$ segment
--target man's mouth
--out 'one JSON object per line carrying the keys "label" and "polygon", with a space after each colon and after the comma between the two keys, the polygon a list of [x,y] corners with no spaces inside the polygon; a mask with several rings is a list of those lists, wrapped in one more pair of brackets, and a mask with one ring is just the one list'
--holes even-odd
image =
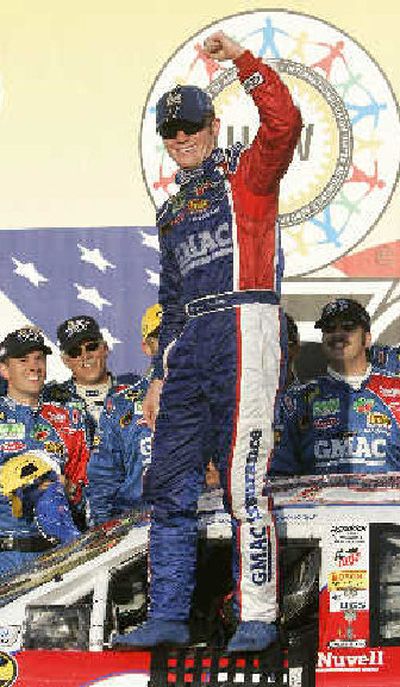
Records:
{"label": "man's mouth", "polygon": [[348,340],[344,339],[336,339],[338,340],[333,340],[329,342],[328,346],[332,349],[338,351],[342,350],[349,344]]}
{"label": "man's mouth", "polygon": [[178,148],[179,153],[188,154],[189,154],[195,151],[196,147],[196,145],[194,144],[185,144]]}

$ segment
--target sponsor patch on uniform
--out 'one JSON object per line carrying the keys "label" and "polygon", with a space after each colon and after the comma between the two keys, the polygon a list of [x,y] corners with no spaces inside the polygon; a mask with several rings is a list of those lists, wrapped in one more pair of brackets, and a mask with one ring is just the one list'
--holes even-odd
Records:
{"label": "sponsor patch on uniform", "polygon": [[327,417],[325,418],[318,418],[313,421],[313,425],[315,429],[319,429],[323,430],[327,429],[332,428],[338,425],[339,421],[338,418],[334,417]]}
{"label": "sponsor patch on uniform", "polygon": [[49,435],[50,433],[49,429],[46,425],[40,424],[39,425],[35,425],[30,434],[30,437],[38,441],[42,441],[46,439]]}
{"label": "sponsor patch on uniform", "polygon": [[61,409],[52,410],[50,409],[43,409],[43,414],[50,422],[55,424],[57,423],[61,423],[65,422],[68,418],[68,412]]}
{"label": "sponsor patch on uniform", "polygon": [[400,388],[393,387],[391,388],[384,387],[380,387],[379,391],[381,395],[390,398],[396,397],[400,396]]}
{"label": "sponsor patch on uniform", "polygon": [[100,444],[101,439],[100,438],[98,435],[96,435],[93,440],[92,446],[94,447],[92,448],[98,447]]}
{"label": "sponsor patch on uniform", "polygon": [[10,439],[23,440],[25,437],[25,427],[23,423],[11,422],[8,423],[0,424],[0,440]]}
{"label": "sponsor patch on uniform", "polygon": [[142,415],[143,413],[143,404],[142,400],[139,400],[134,403],[134,411],[135,415]]}
{"label": "sponsor patch on uniform", "polygon": [[140,395],[140,391],[131,389],[127,389],[124,393],[124,398],[125,398],[130,401],[136,401],[139,397]]}
{"label": "sponsor patch on uniform", "polygon": [[133,415],[132,411],[130,411],[124,415],[120,418],[119,423],[122,428],[126,428],[131,423]]}
{"label": "sponsor patch on uniform", "polygon": [[213,184],[209,181],[207,181],[195,187],[194,191],[197,196],[203,196],[206,191],[207,190],[213,186]]}
{"label": "sponsor patch on uniform", "polygon": [[204,211],[208,208],[210,203],[207,199],[191,199],[188,203],[187,207],[188,207],[189,212],[193,213],[198,212]]}
{"label": "sponsor patch on uniform", "polygon": [[374,399],[366,398],[362,397],[356,400],[355,400],[353,404],[353,408],[356,412],[361,413],[369,413],[372,409],[374,406]]}
{"label": "sponsor patch on uniform", "polygon": [[184,206],[186,201],[186,194],[181,192],[179,192],[172,198],[171,205],[171,210],[173,215],[175,215],[180,212]]}
{"label": "sponsor patch on uniform", "polygon": [[12,441],[7,441],[3,444],[2,449],[3,453],[11,453],[18,452],[26,450],[27,446],[25,442],[18,440],[10,440]]}
{"label": "sponsor patch on uniform", "polygon": [[312,407],[313,409],[313,417],[323,416],[323,417],[339,413],[340,409],[340,400],[337,396],[333,398],[331,398],[315,401],[314,402]]}
{"label": "sponsor patch on uniform", "polygon": [[387,428],[385,429],[390,429],[392,425],[391,418],[383,413],[376,412],[372,412],[367,414],[367,425],[372,426],[379,426]]}
{"label": "sponsor patch on uniform", "polygon": [[255,72],[250,76],[243,82],[243,86],[246,93],[250,93],[251,91],[265,81],[261,73],[257,71],[258,72]]}
{"label": "sponsor patch on uniform", "polygon": [[52,441],[48,441],[44,443],[44,448],[46,452],[59,456],[63,456],[64,452],[64,446],[62,442]]}

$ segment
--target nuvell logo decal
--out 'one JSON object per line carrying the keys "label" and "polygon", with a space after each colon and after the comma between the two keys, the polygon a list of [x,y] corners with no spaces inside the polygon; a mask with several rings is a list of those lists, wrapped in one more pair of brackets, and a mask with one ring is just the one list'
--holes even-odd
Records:
{"label": "nuvell logo decal", "polygon": [[287,84],[302,113],[304,128],[291,165],[281,184],[280,216],[286,260],[285,277],[304,275],[333,262],[353,248],[371,229],[385,210],[397,182],[400,156],[400,129],[398,107],[390,85],[376,62],[360,45],[338,28],[319,19],[302,14],[278,10],[261,10],[228,17],[202,30],[179,48],[163,68],[149,93],[142,122],[141,141],[142,168],[148,190],[156,206],[177,190],[174,181],[176,166],[164,152],[162,142],[155,134],[155,105],[161,94],[178,84],[195,84],[210,92],[222,124],[219,144],[224,147],[237,141],[251,142],[258,125],[258,115],[255,107],[240,85],[231,63],[220,64],[206,55],[202,48],[204,39],[214,30],[221,29],[247,47],[277,70]]}

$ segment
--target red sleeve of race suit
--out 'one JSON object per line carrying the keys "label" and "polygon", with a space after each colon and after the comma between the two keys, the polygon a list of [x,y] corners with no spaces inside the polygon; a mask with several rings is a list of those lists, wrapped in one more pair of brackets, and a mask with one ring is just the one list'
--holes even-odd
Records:
{"label": "red sleeve of race suit", "polygon": [[239,78],[246,92],[250,94],[259,112],[260,124],[256,137],[248,150],[243,153],[240,162],[240,170],[244,177],[244,182],[252,193],[261,195],[269,192],[277,185],[289,166],[301,131],[302,124],[300,112],[293,102],[289,91],[277,73],[260,59],[253,56],[251,52],[247,50],[235,61]]}

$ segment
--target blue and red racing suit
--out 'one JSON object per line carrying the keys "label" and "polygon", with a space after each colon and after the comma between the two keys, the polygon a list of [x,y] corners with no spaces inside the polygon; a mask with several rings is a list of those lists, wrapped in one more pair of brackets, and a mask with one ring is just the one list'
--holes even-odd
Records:
{"label": "blue and red racing suit", "polygon": [[225,151],[217,148],[197,169],[179,171],[176,178],[181,190],[164,204],[157,215],[161,255],[159,302],[163,308],[159,354],[155,359],[155,378],[163,378],[163,355],[167,347],[167,375],[161,396],[149,476],[150,494],[154,506],[150,540],[151,590],[150,618],[187,620],[195,577],[197,525],[197,504],[205,462],[204,437],[214,437],[211,455],[219,468],[227,506],[234,519],[234,568],[239,619],[270,621],[276,619],[275,538],[272,518],[262,491],[264,472],[273,441],[271,425],[284,362],[281,349],[282,323],[279,305],[282,259],[277,221],[279,184],[290,163],[301,128],[301,118],[284,83],[271,68],[246,50],[235,62],[240,80],[259,110],[260,125],[253,144],[245,150],[239,145]]}
{"label": "blue and red racing suit", "polygon": [[[97,428],[97,420],[89,410],[89,405],[98,406],[98,415],[105,404],[105,400],[98,394],[95,386],[92,388],[88,387],[86,399],[79,395],[77,385],[74,379],[71,378],[63,382],[49,381],[45,386],[43,392],[43,400],[46,402],[53,402],[65,404],[80,401],[82,410],[84,411],[85,417],[88,444],[91,445]],[[114,393],[116,393],[126,386],[137,382],[141,378],[137,375],[131,373],[115,376],[109,373],[109,383],[110,387],[105,399]]]}
{"label": "blue and red racing suit", "polygon": [[276,448],[272,458],[269,475],[296,475],[342,473],[380,473],[400,470],[400,378],[389,375],[373,372],[358,389],[354,389],[345,382],[328,374],[306,384],[290,389],[283,397],[280,408],[280,420],[276,428]]}
{"label": "blue and red racing suit", "polygon": [[144,378],[132,386],[127,386],[107,399],[105,407],[101,414],[98,428],[88,467],[90,516],[90,520],[94,524],[122,516],[123,513],[141,505],[143,488],[143,475],[150,462],[151,454],[151,431],[143,421],[142,402],[148,387],[148,379]]}
{"label": "blue and red racing suit", "polygon": [[[72,490],[79,487],[82,477],[86,472],[86,464],[88,457],[84,425],[80,411],[73,404],[65,407],[57,404],[41,403],[37,409],[17,403],[9,397],[0,397],[0,465],[4,465],[10,458],[20,455],[30,450],[42,450],[48,453],[68,480]],[[49,478],[51,483],[47,490],[39,489],[34,480],[24,488],[20,494],[22,505],[20,517],[13,515],[11,501],[0,492],[0,539],[2,543],[0,555],[0,571],[4,572],[15,567],[19,567],[24,561],[38,555],[29,552],[29,540],[36,541],[43,534],[63,542],[79,535],[79,531],[74,526],[64,488],[53,470]],[[23,540],[24,544],[23,552],[17,542]],[[11,543],[7,551],[7,537]]]}

